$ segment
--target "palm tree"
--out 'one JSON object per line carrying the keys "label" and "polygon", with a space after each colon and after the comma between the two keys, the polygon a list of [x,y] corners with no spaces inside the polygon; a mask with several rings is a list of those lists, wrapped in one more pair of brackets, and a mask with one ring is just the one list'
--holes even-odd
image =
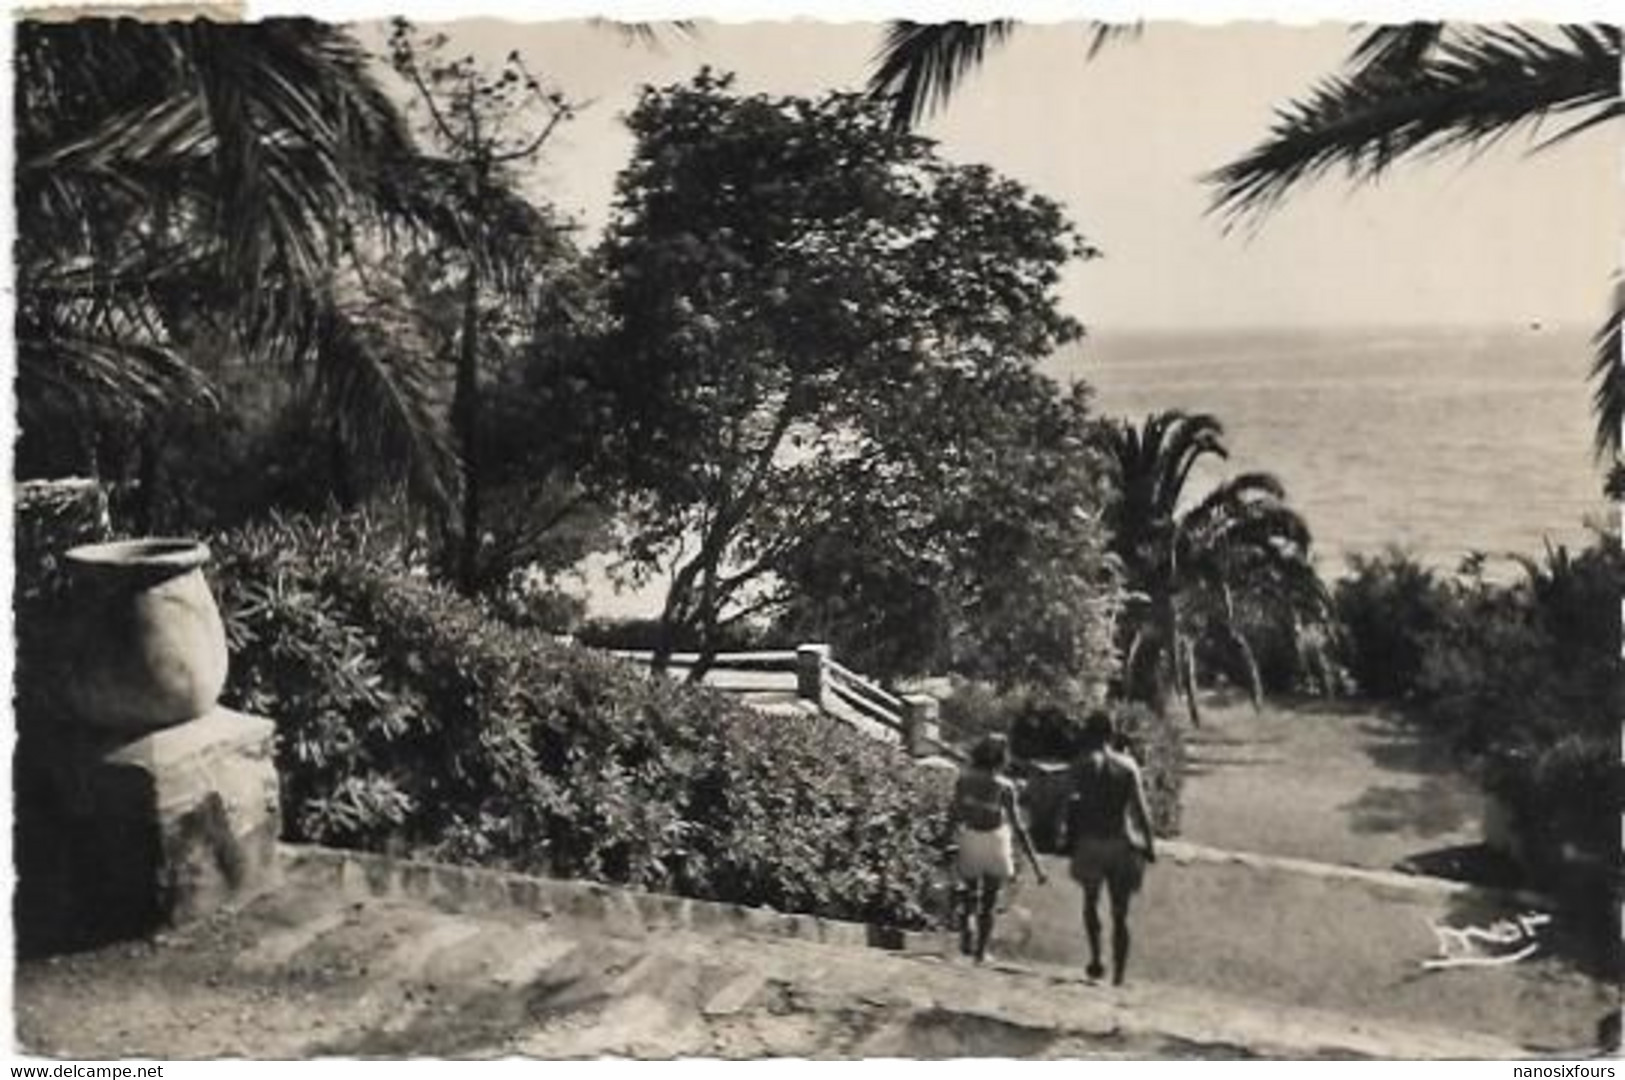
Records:
{"label": "palm tree", "polygon": [[[989,48],[1001,46],[1019,25],[1015,21],[1006,19],[980,23],[950,21],[938,23],[890,22],[869,85],[870,95],[892,101],[891,124],[897,130],[907,130],[919,122],[928,112],[946,104],[965,75],[981,65]],[[1107,43],[1120,35],[1138,33],[1138,26],[1090,23],[1087,55],[1091,58]]]}
{"label": "palm tree", "polygon": [[1262,687],[1257,663],[1238,616],[1238,601],[1243,598],[1285,617],[1295,627],[1306,621],[1319,622],[1326,610],[1325,592],[1309,560],[1310,534],[1301,517],[1286,505],[1283,487],[1271,474],[1252,472],[1226,479],[1192,505],[1184,505],[1191,473],[1204,457],[1227,458],[1222,425],[1212,415],[1170,410],[1147,417],[1140,428],[1126,422],[1109,423],[1101,431],[1116,491],[1107,518],[1114,553],[1120,561],[1132,602],[1124,626],[1123,684],[1128,697],[1146,700],[1159,712],[1165,711],[1171,689],[1184,695],[1192,723],[1199,725],[1195,643],[1201,638],[1223,645],[1244,668],[1255,705],[1261,701]]}
{"label": "palm tree", "polygon": [[366,54],[341,30],[308,20],[272,20],[250,25],[88,20],[61,24],[24,21],[17,27],[16,134],[18,402],[24,428],[88,431],[105,422],[150,431],[165,415],[213,402],[221,353],[316,366],[310,382],[350,429],[382,440],[434,488],[444,473],[445,452],[436,413],[412,356],[358,330],[355,305],[343,301],[342,254],[354,256],[358,234],[392,212],[396,224],[417,222],[412,201],[392,196],[415,151],[398,111],[369,76]]}

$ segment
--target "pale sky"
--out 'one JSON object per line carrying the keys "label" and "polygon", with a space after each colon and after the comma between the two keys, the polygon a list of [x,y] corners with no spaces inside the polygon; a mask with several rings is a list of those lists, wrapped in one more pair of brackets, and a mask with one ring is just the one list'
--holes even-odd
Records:
{"label": "pale sky", "polygon": [[[1303,189],[1250,238],[1225,234],[1205,212],[1210,192],[1198,177],[1253,145],[1267,131],[1273,108],[1337,67],[1354,38],[1346,23],[1289,28],[1260,23],[1200,26],[1154,21],[1140,38],[1112,46],[1086,64],[1088,34],[1076,24],[1029,26],[989,59],[925,128],[951,160],[986,163],[1060,202],[1106,258],[1074,267],[1066,278],[1062,304],[1094,330],[1169,327],[1527,322],[1596,324],[1603,315],[1624,221],[1620,124],[1530,157],[1525,134],[1474,159],[1461,155],[1401,165],[1379,184],[1352,187],[1337,176]],[[628,158],[632,143],[620,121],[640,85],[686,80],[703,64],[738,74],[740,90],[806,94],[862,86],[881,36],[879,24],[780,23],[702,24],[696,37],[667,37],[656,51],[583,23],[527,23],[466,20],[448,26],[456,46],[496,61],[514,48],[569,96],[593,104],[558,136],[526,186],[576,215],[593,235],[606,220],[615,174]],[[369,46],[384,39],[376,26],[362,32]]]}

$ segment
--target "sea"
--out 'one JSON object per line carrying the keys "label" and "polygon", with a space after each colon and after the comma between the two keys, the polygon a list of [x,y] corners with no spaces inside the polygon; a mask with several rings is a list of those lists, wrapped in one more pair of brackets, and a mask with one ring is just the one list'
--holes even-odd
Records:
{"label": "sea", "polygon": [[[1187,484],[1190,498],[1199,497],[1225,475],[1241,471],[1272,471],[1312,530],[1316,566],[1328,580],[1347,572],[1351,554],[1374,555],[1394,546],[1441,572],[1454,572],[1469,554],[1482,553],[1487,577],[1504,580],[1519,573],[1513,554],[1539,557],[1547,544],[1584,545],[1593,527],[1618,516],[1602,494],[1604,472],[1592,455],[1590,328],[1520,325],[1424,328],[1097,331],[1049,358],[1042,368],[1064,384],[1080,378],[1094,388],[1096,413],[1134,420],[1170,408],[1214,414],[1223,425],[1230,458],[1206,461]],[[659,611],[664,580],[629,590],[613,586],[606,555],[591,559],[576,580],[594,613],[606,617],[650,616]]]}
{"label": "sea", "polygon": [[1312,531],[1318,568],[1329,578],[1346,572],[1350,554],[1374,554],[1394,545],[1440,571],[1454,571],[1469,553],[1483,553],[1492,577],[1511,572],[1510,554],[1539,555],[1547,544],[1585,544],[1592,525],[1617,515],[1602,494],[1604,471],[1592,455],[1590,328],[1525,326],[1097,332],[1050,358],[1045,370],[1064,382],[1080,378],[1094,388],[1097,413],[1139,421],[1169,407],[1212,414],[1224,425],[1229,460],[1209,462],[1191,479],[1190,492],[1197,497],[1226,473],[1260,470],[1275,473]]}

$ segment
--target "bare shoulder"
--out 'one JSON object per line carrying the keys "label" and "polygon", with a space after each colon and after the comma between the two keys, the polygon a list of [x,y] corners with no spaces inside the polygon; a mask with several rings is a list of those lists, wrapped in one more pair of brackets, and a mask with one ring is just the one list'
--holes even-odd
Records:
{"label": "bare shoulder", "polygon": [[1125,751],[1112,748],[1107,751],[1108,757],[1124,771],[1132,774],[1137,777],[1141,774],[1141,767],[1139,763],[1132,755]]}

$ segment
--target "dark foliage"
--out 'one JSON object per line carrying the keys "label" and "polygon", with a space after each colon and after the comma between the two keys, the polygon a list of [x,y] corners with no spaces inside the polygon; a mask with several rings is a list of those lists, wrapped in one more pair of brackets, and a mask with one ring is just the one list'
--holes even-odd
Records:
{"label": "dark foliage", "polygon": [[1390,549],[1377,557],[1355,556],[1350,561],[1351,574],[1337,583],[1334,592],[1334,607],[1343,632],[1341,659],[1363,694],[1386,700],[1402,700],[1414,694],[1424,659],[1426,641],[1445,621],[1450,603],[1448,588],[1435,574],[1399,549]]}
{"label": "dark foliage", "polygon": [[1525,560],[1523,578],[1508,585],[1486,581],[1475,564],[1455,580],[1442,579],[1397,553],[1356,563],[1354,576],[1340,585],[1337,599],[1351,647],[1350,664],[1366,693],[1406,703],[1417,720],[1441,732],[1459,756],[1511,810],[1529,862],[1549,885],[1579,881],[1594,899],[1619,862],[1618,821],[1623,807],[1618,719],[1625,707],[1625,686],[1620,682],[1618,600],[1625,588],[1625,561],[1616,535],[1602,535],[1577,555],[1562,547],[1549,548],[1543,560]]}
{"label": "dark foliage", "polygon": [[[661,640],[660,620],[653,618],[625,618],[621,619],[593,618],[586,621],[577,629],[576,636],[581,643],[598,648],[622,650],[654,651]],[[752,623],[736,623],[719,629],[715,644],[721,651],[743,651],[757,649],[790,649],[800,643]],[[697,651],[702,644],[698,635],[692,631],[679,631],[670,639],[674,649],[680,652]]]}
{"label": "dark foliage", "polygon": [[[697,635],[707,652],[730,621],[785,612],[799,634],[825,630],[846,652],[902,671],[919,656],[880,643],[938,638],[944,614],[925,599],[949,583],[970,582],[946,604],[1006,619],[982,593],[977,506],[961,506],[987,489],[960,481],[994,452],[1001,467],[1046,449],[1043,461],[1019,475],[1001,474],[1006,500],[1058,453],[1065,432],[1036,430],[1059,408],[1055,386],[1033,373],[1038,361],[1082,331],[1059,307],[1057,288],[1065,265],[1096,254],[1055,203],[984,166],[961,166],[938,156],[929,141],[888,130],[883,108],[849,92],[810,98],[739,94],[730,76],[703,71],[687,84],[646,89],[627,119],[636,147],[617,181],[615,209],[602,249],[611,326],[597,375],[616,411],[603,445],[628,490],[626,555],[646,576],[669,573],[662,654],[677,634]],[[864,610],[906,610],[933,619],[923,634],[867,624]],[[986,539],[1019,557],[1045,537],[999,527]],[[1076,619],[1026,622],[1052,637],[1076,637]],[[1052,562],[1094,569],[1078,543]],[[966,433],[986,430],[994,446],[967,445]],[[860,589],[887,604],[841,603]],[[836,596],[808,594],[819,583],[835,585]]]}
{"label": "dark foliage", "polygon": [[946,787],[940,775],[917,769],[901,753],[826,718],[766,717],[714,692],[650,678],[629,664],[494,620],[478,605],[399,568],[364,527],[352,521],[335,525],[285,524],[240,533],[220,540],[219,587],[235,646],[230,701],[277,718],[290,838],[381,848],[841,917],[918,927],[929,920],[927,899],[944,843]]}
{"label": "dark foliage", "polygon": [[[991,732],[1007,733],[1017,769],[1027,778],[1026,807],[1041,847],[1048,847],[1042,840],[1052,835],[1063,796],[1057,772],[1049,766],[1071,761],[1078,753],[1084,713],[1075,708],[1057,706],[1042,694],[1020,689],[999,693],[980,683],[963,683],[941,704],[944,733],[952,740],[967,741]],[[1176,721],[1130,701],[1109,705],[1118,733],[1118,745],[1140,763],[1154,828],[1163,837],[1179,833],[1185,756],[1183,731]]]}

